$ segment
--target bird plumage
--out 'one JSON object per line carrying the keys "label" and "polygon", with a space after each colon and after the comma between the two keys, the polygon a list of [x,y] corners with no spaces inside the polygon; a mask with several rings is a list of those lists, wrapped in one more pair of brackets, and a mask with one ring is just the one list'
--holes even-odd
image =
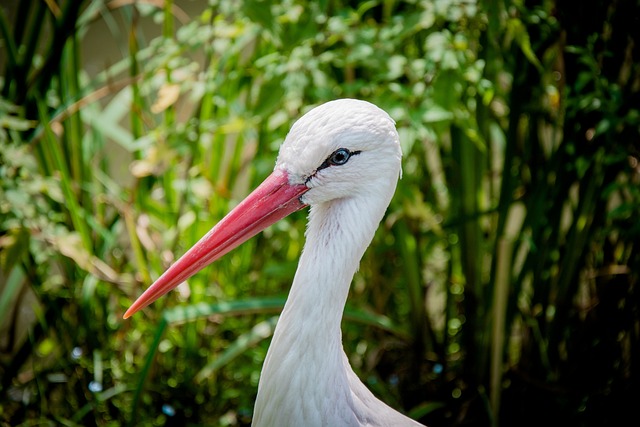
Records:
{"label": "bird plumage", "polygon": [[342,99],[323,104],[311,110],[294,124],[281,147],[274,171],[264,182],[175,263],[135,301],[125,314],[125,319],[145,307],[208,264],[219,258],[266,227],[294,211],[310,206],[305,244],[288,298],[275,330],[260,378],[253,420],[253,427],[294,427],[420,426],[416,422],[394,410],[375,397],[355,375],[343,350],[340,325],[350,285],[364,252],[370,243],[394,193],[401,171],[401,149],[394,121],[381,109],[365,101]]}
{"label": "bird plumage", "polygon": [[[371,104],[355,100],[336,100],[322,105],[312,110],[295,123],[281,148],[276,166],[287,171],[292,182],[305,183],[311,189],[301,197],[304,203],[311,205],[305,245],[287,302],[280,318],[262,371],[255,411],[254,426],[398,426],[419,424],[395,411],[373,396],[352,371],[342,347],[340,324],[351,281],[365,250],[370,243],[394,192],[400,174],[401,154],[398,135],[393,121],[385,112]],[[340,148],[361,152],[342,165],[333,166],[317,171],[319,163]]]}

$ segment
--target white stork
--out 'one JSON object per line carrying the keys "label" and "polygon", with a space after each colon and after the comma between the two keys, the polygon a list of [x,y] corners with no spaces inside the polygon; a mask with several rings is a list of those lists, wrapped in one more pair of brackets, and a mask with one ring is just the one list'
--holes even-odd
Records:
{"label": "white stork", "polygon": [[214,227],[135,301],[125,314],[125,319],[148,305],[206,266],[270,225],[295,211],[310,206],[306,241],[287,301],[277,324],[261,375],[253,419],[254,427],[420,426],[420,424],[394,410],[374,396],[354,373],[343,350],[341,339],[341,321],[351,281],[365,250],[370,243],[395,190],[401,171],[401,150],[395,124],[388,114],[371,103],[349,98],[326,103],[311,110],[294,124],[280,149],[274,172],[253,192]]}

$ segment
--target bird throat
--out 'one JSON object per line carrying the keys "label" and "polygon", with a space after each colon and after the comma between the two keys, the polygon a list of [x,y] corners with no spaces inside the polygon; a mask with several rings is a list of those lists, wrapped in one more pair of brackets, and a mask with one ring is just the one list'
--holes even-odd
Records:
{"label": "bird throat", "polygon": [[[340,325],[351,281],[365,250],[370,243],[387,205],[380,206],[367,222],[359,213],[363,207],[354,198],[336,200],[311,207],[305,245],[288,299],[280,318],[262,371],[254,415],[254,426],[267,425],[308,425],[316,414],[330,413],[331,408],[322,408],[329,402],[343,402],[347,405],[351,397],[348,378],[349,367],[343,350]],[[300,413],[301,408],[307,413]]]}

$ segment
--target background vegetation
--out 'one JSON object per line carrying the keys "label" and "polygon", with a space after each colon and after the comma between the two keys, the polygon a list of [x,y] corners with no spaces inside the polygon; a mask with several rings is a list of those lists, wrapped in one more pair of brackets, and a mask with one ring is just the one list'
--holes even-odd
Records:
{"label": "background vegetation", "polygon": [[[549,0],[481,0],[261,1],[201,0],[198,13],[188,17],[184,2],[139,1],[23,0],[9,8],[0,8],[0,335],[0,422],[4,425],[245,425],[250,422],[259,374],[277,314],[284,301],[303,242],[304,212],[277,224],[132,319],[121,320],[124,310],[164,269],[272,170],[278,147],[292,122],[313,105],[338,97],[357,97],[376,103],[396,118],[404,150],[404,173],[396,195],[353,284],[343,327],[345,348],[359,376],[384,401],[432,426],[480,425],[620,425],[634,417],[640,397],[640,71],[639,2],[635,0],[572,2]],[[85,58],[111,46],[119,48],[119,60],[87,64]]]}

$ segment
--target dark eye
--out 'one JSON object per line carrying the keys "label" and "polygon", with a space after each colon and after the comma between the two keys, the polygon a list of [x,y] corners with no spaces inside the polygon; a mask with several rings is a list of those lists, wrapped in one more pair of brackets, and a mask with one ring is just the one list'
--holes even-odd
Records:
{"label": "dark eye", "polygon": [[355,155],[360,154],[360,151],[351,151],[345,148],[340,148],[335,151],[318,167],[317,172],[330,166],[337,166],[344,165],[351,157]]}
{"label": "dark eye", "polygon": [[341,148],[332,153],[328,159],[329,164],[332,165],[342,165],[346,163],[349,159],[351,155],[351,153],[348,149],[342,148]]}

